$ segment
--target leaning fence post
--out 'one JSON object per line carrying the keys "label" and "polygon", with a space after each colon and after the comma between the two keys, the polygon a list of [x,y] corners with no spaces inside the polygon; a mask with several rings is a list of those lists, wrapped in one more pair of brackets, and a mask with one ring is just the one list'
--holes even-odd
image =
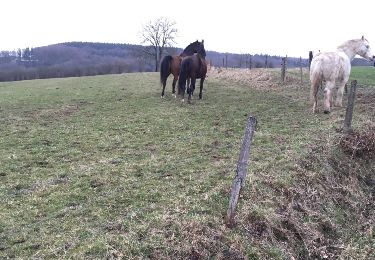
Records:
{"label": "leaning fence post", "polygon": [[344,133],[348,133],[352,131],[352,127],[351,126],[352,122],[352,118],[354,106],[355,96],[356,92],[357,82],[358,81],[355,80],[351,81],[351,86],[350,91],[348,97],[348,102],[346,112],[343,129]]}
{"label": "leaning fence post", "polygon": [[249,156],[250,148],[253,136],[257,121],[253,116],[249,116],[247,122],[240,152],[239,159],[237,164],[236,175],[232,183],[231,191],[228,210],[227,209],[226,223],[229,227],[232,225],[236,207],[238,201],[240,190],[244,185],[246,177],[247,167],[247,163]]}

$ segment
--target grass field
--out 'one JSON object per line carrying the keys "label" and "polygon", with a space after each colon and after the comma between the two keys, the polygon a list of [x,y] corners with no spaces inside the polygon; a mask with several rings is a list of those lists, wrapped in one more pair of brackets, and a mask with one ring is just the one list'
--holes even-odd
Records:
{"label": "grass field", "polygon": [[352,67],[352,69],[350,79],[351,80],[355,79],[362,83],[360,84],[374,86],[375,84],[375,67]]}
{"label": "grass field", "polygon": [[[260,81],[250,83],[210,76],[206,80],[202,100],[193,99],[192,104],[183,104],[171,96],[169,81],[165,99],[160,99],[160,87],[157,73],[144,73],[0,83],[0,258],[76,258],[99,259],[107,258],[202,259],[210,258],[225,259],[289,259],[292,255],[296,259],[317,258],[370,259],[374,254],[374,186],[361,181],[361,177],[374,176],[374,160],[348,156],[339,150],[340,130],[345,113],[345,108],[334,108],[331,114],[311,114],[306,73],[303,87],[298,82],[298,72],[291,71],[289,82],[283,84],[278,81],[278,70],[269,70],[268,82],[272,82],[274,88],[269,88]],[[229,189],[234,176],[243,132],[247,117],[251,114],[257,118],[258,124],[250,154],[248,179],[237,209],[236,224],[233,228],[225,227],[223,220],[228,205]],[[375,74],[372,68],[353,68],[352,78],[356,78],[360,84],[353,125],[356,130],[373,124],[374,113],[375,89],[364,85],[375,85]]]}

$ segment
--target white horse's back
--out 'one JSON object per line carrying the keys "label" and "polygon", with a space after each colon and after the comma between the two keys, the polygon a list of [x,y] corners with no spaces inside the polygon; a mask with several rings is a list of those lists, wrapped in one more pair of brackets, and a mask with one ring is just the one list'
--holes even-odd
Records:
{"label": "white horse's back", "polygon": [[[310,79],[311,79],[322,81],[343,81],[348,80],[351,68],[350,61],[348,57],[342,52],[321,52],[312,59],[310,70]],[[318,77],[317,79],[314,77]]]}

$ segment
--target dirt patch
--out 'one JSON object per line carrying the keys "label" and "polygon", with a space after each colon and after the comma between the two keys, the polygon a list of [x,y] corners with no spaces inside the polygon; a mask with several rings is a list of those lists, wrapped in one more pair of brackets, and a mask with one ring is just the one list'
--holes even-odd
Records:
{"label": "dirt patch", "polygon": [[[169,219],[164,225],[162,236],[166,239],[168,246],[168,255],[166,255],[162,248],[150,248],[147,258],[152,259],[214,259],[237,260],[248,259],[243,252],[244,251],[241,245],[237,241],[226,238],[226,231],[224,226],[218,228],[211,222],[205,224],[194,221],[180,221]],[[159,231],[155,229],[154,232],[158,233]]]}
{"label": "dirt patch", "polygon": [[41,109],[30,111],[28,111],[24,112],[26,118],[27,117],[33,119],[38,120],[42,118],[50,118],[58,120],[59,119],[63,119],[69,117],[73,115],[79,111],[85,106],[89,104],[89,102],[83,101],[79,101],[79,102],[72,104],[67,104],[55,109]]}
{"label": "dirt patch", "polygon": [[361,130],[356,130],[342,137],[339,143],[343,151],[353,157],[365,158],[366,159],[371,159],[375,158],[375,125],[370,125]]}
{"label": "dirt patch", "polygon": [[78,111],[79,111],[79,106],[75,104],[73,105],[69,105],[65,106],[58,110],[53,112],[52,115],[59,118],[68,117],[72,115]]}
{"label": "dirt patch", "polygon": [[[312,174],[303,170],[298,173],[296,185],[292,188],[281,204],[284,209],[281,219],[285,219],[294,225],[281,226],[289,232],[284,232],[289,242],[291,234],[299,234],[295,241],[291,240],[294,247],[294,251],[305,258],[336,259],[345,255],[345,250],[350,244],[355,235],[366,237],[370,233],[375,222],[374,216],[375,212],[374,190],[368,183],[372,171],[364,160],[352,157],[353,152],[359,156],[363,156],[369,152],[367,148],[373,144],[374,135],[370,141],[368,132],[365,134],[356,134],[342,140],[337,147],[332,149],[330,153],[310,154],[307,159],[310,163],[324,165],[322,172]],[[358,144],[358,140],[367,144],[358,149],[353,147],[353,143]],[[340,230],[349,230],[352,234],[342,234]],[[342,154],[339,149],[343,144],[346,149]],[[321,144],[322,149],[330,149],[325,144]],[[298,252],[299,248],[305,249]],[[350,156],[346,155],[349,150]]]}
{"label": "dirt patch", "polygon": [[367,87],[365,88],[361,88],[358,90],[362,90],[361,92],[357,93],[357,97],[356,101],[360,104],[370,105],[375,103],[375,94],[372,88],[375,88],[373,87]]}
{"label": "dirt patch", "polygon": [[242,251],[240,246],[234,243],[228,247],[229,241],[225,238],[224,233],[225,233],[224,229],[215,229],[211,224],[204,225],[194,222],[184,223],[182,231],[182,236],[190,241],[190,248],[181,248],[182,250],[178,253],[179,257],[183,258],[194,259],[203,259],[208,257],[206,256],[211,256],[217,259],[245,259],[245,257],[241,251]]}
{"label": "dirt patch", "polygon": [[[241,223],[247,234],[248,239],[255,245],[267,251],[267,248],[278,248],[285,258],[296,259],[354,259],[358,258],[365,259],[371,255],[371,250],[357,249],[352,249],[352,243],[360,239],[370,239],[374,236],[373,229],[375,222],[375,192],[374,165],[368,156],[373,156],[374,128],[369,127],[364,130],[343,137],[328,144],[324,139],[311,145],[310,151],[297,162],[294,170],[290,172],[293,182],[289,185],[278,183],[277,181],[259,176],[252,185],[256,186],[255,192],[251,194],[249,200],[254,201],[264,201],[273,204],[272,210],[258,206],[250,208],[249,213],[243,218]],[[267,258],[268,254],[259,253],[262,257]]]}

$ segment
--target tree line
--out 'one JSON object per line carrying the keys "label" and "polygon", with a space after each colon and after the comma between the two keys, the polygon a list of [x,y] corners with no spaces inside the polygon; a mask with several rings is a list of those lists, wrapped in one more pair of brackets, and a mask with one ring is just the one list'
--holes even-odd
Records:
{"label": "tree line", "polygon": [[72,42],[46,46],[44,47],[19,49],[16,51],[0,51],[0,81],[13,81],[20,80],[39,79],[57,77],[71,77],[121,73],[145,71],[151,71],[152,65],[147,58],[140,55],[141,51],[138,45],[121,44],[91,43],[78,42]]}
{"label": "tree line", "polygon": [[[155,71],[155,58],[150,54],[153,47],[149,46],[126,44],[94,43],[90,42],[69,42],[41,47],[20,49],[12,51],[0,51],[0,81],[12,81],[36,79],[87,76],[136,72],[148,72]],[[273,56],[262,54],[244,54],[222,53],[211,51],[207,51],[206,59],[209,64],[216,67],[241,68],[277,68],[281,66],[281,56]],[[168,54],[177,55],[182,52],[181,48],[166,47],[161,54],[163,56]],[[300,58],[288,58],[288,67],[300,67]],[[352,65],[370,65],[362,59],[355,59]],[[303,66],[308,67],[308,59],[302,59]]]}

